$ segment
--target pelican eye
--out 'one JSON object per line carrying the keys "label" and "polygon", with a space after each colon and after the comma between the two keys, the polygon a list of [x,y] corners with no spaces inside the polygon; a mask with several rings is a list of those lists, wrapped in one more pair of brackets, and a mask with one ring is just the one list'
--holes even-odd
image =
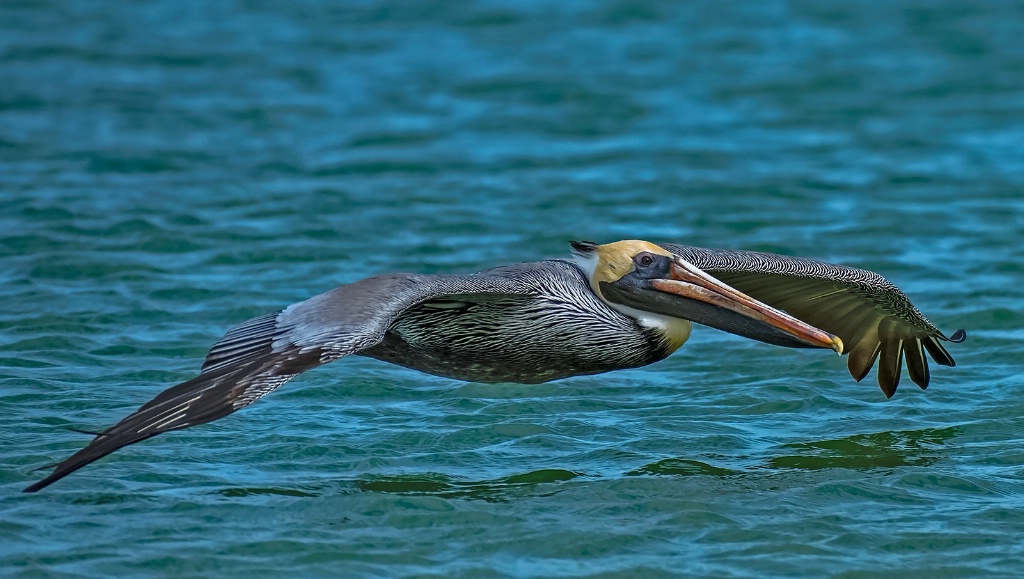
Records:
{"label": "pelican eye", "polygon": [[637,255],[636,260],[641,266],[648,267],[652,265],[655,261],[654,257],[649,253],[643,252]]}

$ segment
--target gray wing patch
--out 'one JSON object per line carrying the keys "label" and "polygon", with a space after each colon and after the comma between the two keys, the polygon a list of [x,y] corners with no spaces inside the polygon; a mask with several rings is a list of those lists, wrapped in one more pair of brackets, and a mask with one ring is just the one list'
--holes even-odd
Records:
{"label": "gray wing patch", "polygon": [[529,294],[536,279],[530,272],[553,262],[541,262],[472,275],[434,276],[399,274],[376,277],[345,285],[273,313],[254,318],[231,329],[209,350],[198,376],[167,389],[113,426],[101,432],[84,448],[59,464],[49,476],[26,488],[26,492],[37,491],[90,463],[120,448],[165,432],[186,428],[219,419],[253,403],[281,386],[300,373],[379,343],[388,329],[408,308],[432,298],[457,302],[485,299],[488,294]]}
{"label": "gray wing patch", "polygon": [[231,364],[236,364],[262,356],[267,354],[277,332],[277,320],[281,311],[260,316],[242,323],[228,331],[225,336],[211,347],[201,367],[201,373],[213,371]]}

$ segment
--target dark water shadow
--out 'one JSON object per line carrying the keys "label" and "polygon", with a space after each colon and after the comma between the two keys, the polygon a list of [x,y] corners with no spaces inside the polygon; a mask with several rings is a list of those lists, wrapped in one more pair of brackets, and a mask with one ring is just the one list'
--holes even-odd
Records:
{"label": "dark water shadow", "polygon": [[763,468],[815,470],[833,468],[864,470],[910,466],[927,466],[942,459],[942,447],[961,431],[957,426],[940,429],[925,429],[909,431],[891,431],[856,435],[844,438],[782,445],[782,449],[793,452],[770,458]]}
{"label": "dark water shadow", "polygon": [[[860,434],[842,438],[780,445],[782,453],[741,469],[717,466],[689,458],[670,458],[659,460],[624,473],[623,477],[660,476],[677,477],[703,476],[720,477],[747,477],[770,471],[809,471],[827,469],[871,470],[930,465],[942,459],[946,444],[962,431],[959,427]],[[481,481],[463,480],[441,473],[408,474],[343,480],[318,486],[305,486],[301,488],[263,487],[240,487],[217,490],[215,494],[232,498],[259,496],[317,497],[334,492],[371,493],[477,500],[489,502],[507,502],[524,496],[537,497],[553,496],[562,490],[561,483],[583,477],[594,478],[579,472],[562,469],[543,469],[501,478]]]}
{"label": "dark water shadow", "polygon": [[252,487],[238,487],[219,490],[215,493],[226,497],[233,498],[259,496],[281,496],[305,498],[311,498],[319,496],[324,493],[313,490],[302,490],[294,488]]}
{"label": "dark water shadow", "polygon": [[677,458],[670,458],[655,462],[625,473],[625,476],[641,476],[646,475],[669,476],[693,476],[697,475],[726,476],[742,474],[742,471],[713,466],[696,460]]}
{"label": "dark water shadow", "polygon": [[407,495],[428,495],[444,498],[456,498],[478,500],[489,502],[505,502],[518,496],[525,492],[531,496],[550,496],[556,494],[559,489],[551,484],[564,482],[585,475],[572,471],[560,469],[544,469],[492,480],[478,481],[468,481],[458,480],[443,474],[433,473],[418,475],[404,475],[353,481],[355,487],[364,492],[377,492]]}
{"label": "dark water shadow", "polygon": [[887,469],[910,466],[926,466],[941,460],[943,454],[942,449],[948,441],[960,433],[960,427],[950,427],[941,429],[925,429],[909,431],[890,431],[817,441],[785,444],[779,447],[784,453],[769,458],[758,464],[739,469],[716,466],[688,458],[670,458],[657,461],[625,473],[625,476],[713,476],[718,477],[745,476],[756,472],[788,470],[815,470],[836,468],[858,470]]}
{"label": "dark water shadow", "polygon": [[[301,488],[263,487],[236,487],[217,490],[212,493],[231,498],[262,496],[285,496],[305,498],[317,497],[337,491],[340,484],[342,493],[353,492],[380,493],[415,496],[430,496],[448,499],[456,498],[497,502],[505,502],[526,493],[532,496],[551,496],[559,490],[551,485],[587,475],[561,469],[544,469],[492,480],[476,481],[460,480],[441,473],[430,473],[388,476],[376,476],[363,479],[340,480],[336,484],[326,484],[318,487],[308,486]],[[543,492],[536,492],[543,488]]]}
{"label": "dark water shadow", "polygon": [[136,503],[141,500],[151,500],[136,493],[120,493],[102,492],[98,493],[90,492],[83,492],[81,495],[71,497],[67,502],[73,505],[98,506],[128,505]]}

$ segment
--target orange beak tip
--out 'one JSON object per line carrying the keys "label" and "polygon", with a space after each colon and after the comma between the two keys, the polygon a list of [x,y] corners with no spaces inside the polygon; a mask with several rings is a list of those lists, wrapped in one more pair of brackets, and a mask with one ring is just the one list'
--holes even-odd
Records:
{"label": "orange beak tip", "polygon": [[844,352],[844,344],[842,340],[837,336],[833,336],[832,340],[833,348],[840,357]]}

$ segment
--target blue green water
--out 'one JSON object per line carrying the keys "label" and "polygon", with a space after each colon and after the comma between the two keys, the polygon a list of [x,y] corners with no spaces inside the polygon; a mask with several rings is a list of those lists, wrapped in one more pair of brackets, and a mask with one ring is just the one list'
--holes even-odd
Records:
{"label": "blue green water", "polygon": [[[1024,8],[1016,2],[542,2],[10,1],[0,3],[0,461],[0,574],[32,576],[466,576],[1012,576],[1024,573],[1024,47]],[[19,491],[44,473],[32,470],[70,455],[89,439],[67,428],[101,429],[198,369],[207,348],[233,324],[350,281],[385,272],[469,272],[500,264],[568,255],[567,240],[635,238],[803,255],[876,270],[892,280],[942,329],[967,328],[969,340],[950,348],[958,367],[936,367],[926,393],[907,381],[888,402],[870,378],[857,385],[834,354],[770,347],[699,327],[678,354],[647,368],[535,385],[459,383],[356,357],[308,373],[250,408],[215,423],[167,435],[124,449],[33,496]]]}

